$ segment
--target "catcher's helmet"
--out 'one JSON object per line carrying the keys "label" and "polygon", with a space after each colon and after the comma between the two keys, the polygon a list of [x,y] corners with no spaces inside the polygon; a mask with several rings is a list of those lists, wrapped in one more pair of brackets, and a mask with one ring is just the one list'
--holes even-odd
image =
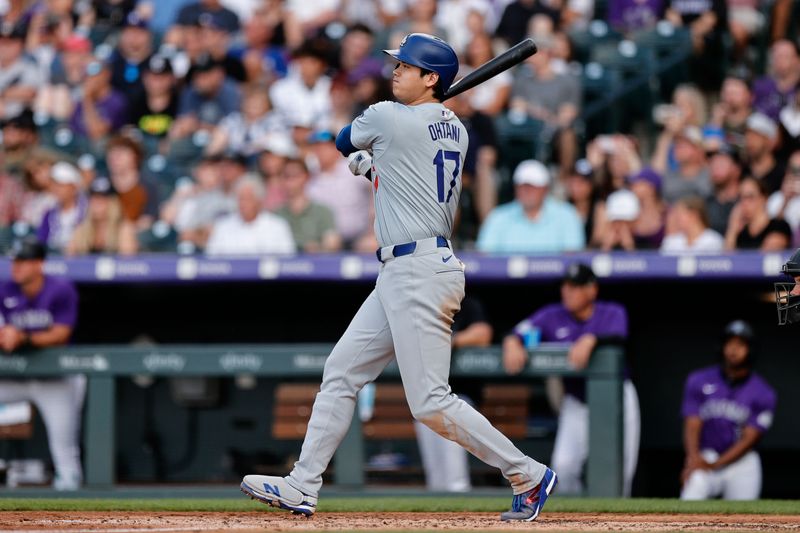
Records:
{"label": "catcher's helmet", "polygon": [[[794,282],[775,282],[776,303],[778,314],[778,321],[779,325],[784,325],[788,323],[800,323],[800,295],[792,295],[791,293],[797,283]],[[781,272],[786,275],[794,278],[800,275],[800,247],[790,257],[782,267]]]}
{"label": "catcher's helmet", "polygon": [[399,61],[438,73],[443,93],[447,91],[452,83],[459,69],[458,57],[452,47],[438,37],[422,33],[412,33],[404,37],[398,49],[384,50],[384,52]]}

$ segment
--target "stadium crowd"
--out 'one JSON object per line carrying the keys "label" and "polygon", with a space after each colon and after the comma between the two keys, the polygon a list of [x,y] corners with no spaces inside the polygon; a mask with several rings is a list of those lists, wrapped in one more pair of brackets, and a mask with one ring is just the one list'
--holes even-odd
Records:
{"label": "stadium crowd", "polygon": [[463,75],[529,35],[540,50],[522,65],[446,102],[463,120],[471,139],[463,170],[463,192],[455,239],[461,247],[493,252],[556,252],[581,249],[626,250],[653,249],[668,253],[712,253],[736,249],[782,250],[800,245],[800,50],[797,41],[798,6],[789,0],[174,0],[6,0],[0,3],[0,110],[3,131],[0,158],[0,248],[33,233],[55,254],[172,252],[222,254],[373,251],[371,183],[352,174],[334,144],[334,135],[369,105],[392,97],[388,82],[393,67],[379,51],[396,47],[408,32],[432,33],[451,43],[460,55]]}

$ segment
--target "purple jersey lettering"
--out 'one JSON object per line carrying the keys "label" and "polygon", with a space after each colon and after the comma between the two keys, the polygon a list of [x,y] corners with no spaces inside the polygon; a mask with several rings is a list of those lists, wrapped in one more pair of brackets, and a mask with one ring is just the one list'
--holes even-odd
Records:
{"label": "purple jersey lettering", "polygon": [[722,454],[739,440],[744,427],[751,426],[764,433],[770,427],[776,403],[776,392],[759,375],[753,373],[743,382],[732,384],[725,378],[719,365],[698,370],[690,374],[686,382],[682,410],[683,417],[698,416],[703,422],[700,439],[701,449],[712,449]]}

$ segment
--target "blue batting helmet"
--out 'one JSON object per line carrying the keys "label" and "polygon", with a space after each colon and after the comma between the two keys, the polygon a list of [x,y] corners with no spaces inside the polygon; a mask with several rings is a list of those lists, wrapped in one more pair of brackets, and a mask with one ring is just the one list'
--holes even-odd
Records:
{"label": "blue batting helmet", "polygon": [[445,42],[437,37],[422,33],[412,33],[403,38],[398,49],[383,51],[399,61],[438,73],[443,91],[447,91],[452,83],[459,69],[458,57],[453,49]]}

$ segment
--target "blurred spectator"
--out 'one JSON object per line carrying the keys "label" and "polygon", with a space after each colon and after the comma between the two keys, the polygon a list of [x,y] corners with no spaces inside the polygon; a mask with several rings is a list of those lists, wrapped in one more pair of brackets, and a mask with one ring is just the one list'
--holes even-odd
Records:
{"label": "blurred spectator", "polygon": [[179,90],[171,61],[168,57],[156,53],[146,62],[142,74],[143,92],[131,106],[131,121],[145,137],[159,140],[165,138],[174,122],[178,112]]}
{"label": "blurred spectator", "polygon": [[123,219],[134,224],[140,229],[145,229],[151,224],[156,213],[159,200],[157,193],[151,185],[144,182],[141,171],[143,152],[140,144],[128,137],[120,135],[110,139],[106,148],[106,161],[108,169],[108,176],[115,191],[118,196]]}
{"label": "blurred spectator", "polygon": [[[266,190],[263,208],[269,211],[274,212],[284,204],[287,199],[281,177],[285,163],[289,157],[297,157],[297,151],[289,138],[283,135],[273,135],[259,141],[261,150],[257,157],[257,170],[263,180]],[[333,200],[330,196],[326,194],[326,200]],[[333,213],[336,217],[336,209]],[[312,193],[312,198],[316,197]],[[338,198],[338,194],[334,195]]]}
{"label": "blurred spectator", "polygon": [[658,249],[661,245],[666,230],[667,208],[661,194],[663,180],[659,174],[648,166],[628,177],[627,181],[631,190],[639,200],[640,212],[633,225],[633,236],[636,249]]}
{"label": "blurred spectator", "polygon": [[663,104],[655,106],[653,110],[653,120],[664,127],[657,140],[652,160],[652,165],[663,172],[669,169],[673,171],[677,169],[677,164],[674,157],[674,143],[675,137],[680,131],[689,126],[704,128],[708,118],[704,97],[700,91],[694,85],[684,84],[676,87],[670,104]]}
{"label": "blurred spectator", "polygon": [[240,153],[248,157],[258,152],[258,144],[261,139],[271,135],[283,135],[288,128],[282,116],[271,110],[268,93],[264,87],[256,86],[250,86],[243,91],[243,98],[240,111],[235,111],[224,118],[214,130],[210,141],[206,148],[206,153],[218,153],[229,151]]}
{"label": "blurred spectator", "polygon": [[677,26],[687,26],[691,34],[693,49],[693,55],[689,62],[690,72],[690,78],[699,84],[704,90],[713,90],[718,87],[723,75],[723,69],[720,59],[724,54],[723,37],[727,32],[728,12],[726,0],[669,0],[665,18]]}
{"label": "blurred spectator", "polygon": [[222,189],[224,194],[229,198],[232,203],[235,203],[236,194],[235,190],[239,181],[247,177],[255,177],[255,175],[248,172],[247,159],[243,154],[229,150],[220,154],[218,167],[218,171],[222,179]]}
{"label": "blurred spectator", "polygon": [[175,24],[182,26],[190,26],[196,24],[199,19],[204,15],[209,15],[215,18],[226,32],[233,34],[239,31],[240,27],[239,18],[234,12],[223,6],[221,0],[199,0],[188,4],[181,8],[175,20]]}
{"label": "blurred spectator", "polygon": [[722,235],[710,228],[704,200],[700,197],[694,196],[687,196],[677,200],[672,209],[676,231],[666,236],[663,241],[660,250],[663,254],[682,254],[686,253],[699,254],[712,254],[722,252],[724,248],[724,239]]}
{"label": "blurred spectator", "polygon": [[130,255],[137,252],[136,233],[134,224],[123,219],[119,201],[108,177],[101,176],[94,179],[89,187],[89,196],[87,214],[83,221],[77,226],[67,247],[65,253],[69,255],[102,254],[115,254]]}
{"label": "blurred spectator", "polygon": [[218,14],[204,13],[197,18],[197,25],[199,29],[198,37],[202,45],[202,50],[222,65],[227,77],[238,82],[245,82],[248,76],[242,61],[238,55],[229,54],[231,34],[226,28],[224,22]]}
{"label": "blurred spectator", "polygon": [[216,220],[236,211],[236,203],[234,199],[225,194],[222,188],[222,178],[218,169],[219,157],[206,157],[197,164],[193,171],[194,183],[181,181],[169,201],[165,202],[161,210],[161,220],[173,226],[177,233],[180,242],[191,242],[197,249],[203,249],[209,237],[210,232]]}
{"label": "blurred spectator", "polygon": [[764,114],[756,112],[749,116],[746,125],[745,143],[746,167],[745,173],[763,182],[769,195],[780,189],[782,180],[785,173],[785,163],[776,159],[773,153],[778,141],[778,128],[776,123]]}
{"label": "blurred spectator", "polygon": [[182,91],[179,105],[178,118],[174,121],[169,134],[171,139],[179,139],[194,134],[198,129],[211,131],[226,116],[239,110],[241,95],[237,84],[226,76],[223,64],[204,52],[195,61],[192,66],[191,84]]}
{"label": "blurred spectator", "polygon": [[276,42],[287,30],[282,0],[270,0],[256,5],[251,17],[244,22],[243,33],[243,43],[233,45],[230,52],[231,56],[239,58],[245,70],[247,79],[249,83],[268,85],[287,74],[288,64],[282,47]]}
{"label": "blurred spectator", "polygon": [[497,21],[494,16],[492,2],[491,0],[437,0],[437,6],[436,23],[446,31],[448,38],[448,43],[452,46],[459,56],[463,56],[468,45],[477,36],[492,31]]}
{"label": "blurred spectator", "polygon": [[666,0],[610,0],[608,4],[607,20],[611,27],[625,35],[629,35],[637,31],[648,30],[655,28],[657,22],[662,19],[665,9]]}
{"label": "blurred spectator", "polygon": [[423,33],[430,34],[449,42],[449,37],[446,29],[438,24],[436,17],[437,7],[437,0],[410,0],[406,3],[408,10],[407,17],[403,18],[390,28],[390,34],[388,46],[391,49],[397,49],[405,36],[412,33]]}
{"label": "blurred spectator", "polygon": [[622,250],[631,251],[636,250],[636,244],[634,236],[634,224],[640,213],[640,204],[636,194],[626,189],[620,189],[610,194],[606,200],[604,213],[607,223],[601,234],[600,249],[604,251]]}
{"label": "blurred spectator", "polygon": [[74,134],[87,138],[95,142],[115,132],[127,123],[128,117],[127,109],[128,101],[124,94],[115,90],[111,84],[111,70],[108,64],[103,61],[95,59],[86,66],[86,77],[84,81],[82,98],[75,108],[70,121],[70,126]]}
{"label": "blurred spectator", "polygon": [[699,128],[692,126],[687,126],[675,134],[674,141],[674,153],[677,166],[676,170],[662,169],[657,166],[654,161],[653,168],[657,171],[663,172],[664,176],[663,191],[664,200],[670,204],[683,196],[694,195],[705,197],[711,192],[711,185],[708,166],[705,153],[702,134]]}
{"label": "blurred spectator", "polygon": [[34,109],[38,113],[51,118],[57,122],[62,122],[70,119],[73,114],[75,107],[81,100],[83,89],[83,84],[87,78],[86,68],[92,60],[92,48],[91,41],[85,36],[78,34],[71,34],[61,43],[61,50],[54,60],[48,82],[41,87],[37,96]]}
{"label": "blurred spectator", "polygon": [[[7,354],[24,350],[26,356],[35,357],[36,349],[68,345],[77,322],[78,306],[78,294],[73,284],[65,279],[44,274],[45,247],[31,237],[15,244],[11,255],[12,259],[10,279],[0,282],[0,349]],[[26,379],[4,378],[0,383],[0,402],[30,401],[35,405],[45,425],[50,453],[55,469],[53,488],[59,491],[79,490],[82,480],[80,437],[81,416],[86,387],[86,379],[82,374],[44,378]]]}
{"label": "blurred spectator", "polygon": [[148,27],[148,21],[137,12],[132,10],[125,19],[119,37],[119,42],[110,60],[112,74],[111,83],[113,87],[124,94],[130,103],[140,100],[144,95],[144,88],[142,78],[142,73],[151,54],[153,37]]}
{"label": "blurred spectator", "polygon": [[17,115],[2,122],[2,160],[0,164],[3,172],[18,177],[22,175],[25,163],[37,146],[38,142],[37,127],[34,121],[33,114],[29,109],[24,109]]}
{"label": "blurred spectator", "polygon": [[[480,112],[492,117],[496,116],[505,109],[510,97],[513,78],[508,71],[505,71],[477,86],[470,93],[469,103],[471,107]],[[491,37],[486,33],[473,36],[467,47],[466,56],[464,63],[473,70],[490,60],[496,55],[493,53]]]}
{"label": "blurred spectator", "polygon": [[733,43],[733,56],[734,60],[740,63],[748,59],[745,56],[746,49],[752,38],[764,30],[766,20],[761,10],[762,2],[758,0],[727,0],[728,10],[728,27]]}
{"label": "blurred spectator", "polygon": [[51,169],[52,191],[57,201],[56,205],[44,215],[42,222],[37,231],[38,240],[49,249],[59,253],[64,253],[72,237],[75,230],[85,218],[87,210],[87,200],[81,191],[81,176],[77,168],[67,162],[56,162]]}
{"label": "blurred spectator", "polygon": [[[628,336],[628,318],[624,307],[618,303],[598,300],[598,284],[596,275],[588,265],[573,262],[566,270],[561,285],[561,302],[545,306],[521,322],[503,339],[503,365],[507,373],[518,374],[528,362],[528,351],[536,348],[540,342],[569,343],[568,362],[570,367],[579,370],[587,368],[596,346],[603,344],[624,344]],[[586,396],[585,378],[564,378],[564,397],[560,404],[558,426],[551,463],[559,473],[559,485],[565,493],[580,494],[583,488],[582,473],[589,451],[589,408]],[[629,496],[638,458],[641,422],[638,398],[628,370],[625,369],[623,388],[623,496]]]}
{"label": "blurred spectator", "polygon": [[497,204],[497,180],[496,171],[498,156],[497,140],[493,121],[486,115],[471,106],[471,90],[447,100],[445,105],[457,115],[466,129],[470,142],[465,156],[462,171],[462,190],[459,202],[460,206],[457,216],[454,238],[458,240],[459,247],[473,247],[478,235],[479,227]]}
{"label": "blurred spectator", "polygon": [[538,0],[514,0],[506,6],[499,23],[495,31],[495,36],[504,40],[509,47],[514,45],[521,41],[528,36],[528,25],[531,18],[536,15],[543,15],[552,20],[554,26],[558,25],[560,17],[559,11]]}
{"label": "blurred spectator", "polygon": [[218,220],[213,227],[205,250],[208,255],[245,255],[295,252],[296,248],[289,225],[285,220],[276,215],[261,211],[263,202],[264,188],[259,180],[247,177],[238,183],[236,189],[238,204],[238,211]]}
{"label": "blurred spectator", "polygon": [[681,500],[699,500],[720,497],[730,500],[754,500],[760,496],[762,475],[761,462],[755,447],[772,423],[776,402],[775,390],[752,369],[756,355],[755,339],[752,328],[748,323],[737,319],[726,326],[722,340],[721,363],[692,372],[686,381],[681,412],[684,419],[684,434],[683,439],[686,456],[685,465],[681,474]]}
{"label": "blurred spectator", "polygon": [[735,148],[724,143],[718,150],[710,154],[709,170],[712,187],[712,192],[706,199],[709,222],[709,227],[723,235],[727,234],[727,228],[731,212],[739,199],[739,185],[742,174],[742,166]]}
{"label": "blurred spectator", "polygon": [[292,231],[293,238],[299,250],[307,253],[336,252],[342,248],[342,239],[336,230],[332,211],[327,207],[310,199],[306,192],[309,176],[308,170],[304,162],[299,159],[289,159],[284,166],[282,175],[287,198],[286,204],[275,213],[287,221]]}
{"label": "blurred spectator", "polygon": [[779,40],[770,47],[770,74],[756,80],[753,84],[753,107],[777,122],[782,108],[792,101],[795,95],[800,89],[800,45],[790,40]]}
{"label": "blurred spectator", "polygon": [[511,94],[511,109],[526,113],[532,117],[543,122],[551,135],[553,147],[558,155],[558,160],[561,169],[566,170],[572,166],[576,157],[577,145],[574,122],[578,116],[581,100],[581,88],[579,80],[570,73],[557,73],[552,69],[551,58],[551,51],[554,41],[549,37],[536,40],[540,51],[527,59],[517,70]]}
{"label": "blurred spectator", "polygon": [[[381,101],[393,99],[390,86],[383,73],[383,68],[374,63],[366,63],[350,72],[347,81],[349,86],[345,86],[344,90],[351,94],[352,99],[347,100],[338,95],[340,106],[345,106],[350,102],[350,112],[347,116],[349,119],[344,116],[339,117],[340,122],[345,121],[349,123],[356,116],[365,110],[371,105]],[[336,83],[331,90],[331,99],[336,98]],[[343,113],[344,109],[339,109],[339,114]],[[334,101],[332,105],[337,105]]]}
{"label": "blurred spectator", "polygon": [[[330,90],[332,81],[324,74],[327,68],[328,50],[324,43],[318,40],[305,41],[293,54],[293,59],[288,76],[274,83],[270,90],[270,98],[274,109],[281,114],[289,125],[318,129],[326,128],[331,112]],[[304,141],[307,134],[303,133],[302,138],[295,138],[295,142]]]}
{"label": "blurred spectator", "polygon": [[788,104],[781,110],[779,115],[781,138],[781,145],[778,153],[780,158],[788,159],[789,155],[795,151],[800,149],[800,89],[798,89]]}
{"label": "blurred spectator", "polygon": [[302,34],[307,36],[316,34],[329,23],[337,19],[339,15],[339,11],[342,6],[342,0],[315,0],[313,3],[306,0],[286,0],[286,8],[288,12],[298,23]]}
{"label": "blurred spectator", "polygon": [[752,113],[752,94],[746,81],[737,77],[727,77],[723,82],[720,94],[720,101],[713,107],[710,127],[721,130],[726,143],[735,147],[739,150],[740,156],[744,156],[744,140],[747,119]]}
{"label": "blurred spectator", "polygon": [[[0,230],[10,227],[15,222],[20,218],[20,212],[24,204],[24,189],[18,180],[0,169]],[[0,161],[2,161],[3,154],[0,150]]]}
{"label": "blurred spectator", "polygon": [[371,56],[375,42],[373,31],[367,26],[363,24],[354,24],[349,27],[341,40],[338,54],[337,75],[334,79],[335,82],[347,82],[349,77],[356,71],[367,71],[376,70],[380,72],[384,65],[383,61]]}
{"label": "blurred spectator", "polygon": [[789,159],[785,175],[782,182],[781,189],[775,192],[769,197],[767,205],[767,210],[770,217],[785,220],[789,225],[793,233],[797,232],[800,228],[800,151],[795,151]]}
{"label": "blurred spectator", "polygon": [[21,205],[20,220],[25,223],[31,228],[38,228],[47,212],[56,206],[57,201],[51,190],[51,168],[56,161],[48,154],[34,154],[26,162],[24,168],[24,181],[25,191]]}
{"label": "blurred spectator", "polygon": [[550,195],[548,189],[551,184],[551,176],[546,167],[534,159],[520,162],[514,172],[515,200],[492,210],[480,229],[476,246],[479,251],[494,253],[552,253],[582,249],[585,245],[583,224],[574,207]]}
{"label": "blurred spectator", "polygon": [[740,199],[732,211],[726,235],[726,249],[755,249],[765,252],[780,251],[788,248],[791,242],[791,230],[787,222],[781,219],[771,219],[766,208],[767,200],[767,191],[763,182],[748,176],[742,182],[740,188]]}
{"label": "blurred spectator", "polygon": [[335,145],[335,137],[331,132],[323,131],[314,134],[310,140],[310,146],[318,164],[318,170],[312,172],[311,179],[306,188],[309,199],[315,203],[325,206],[333,213],[336,231],[340,235],[346,249],[351,249],[355,242],[370,230],[368,216],[372,203],[371,182],[350,173],[347,159],[342,157]]}
{"label": "blurred spectator", "polygon": [[599,186],[599,191],[601,198],[605,198],[612,192],[625,186],[627,177],[639,171],[642,166],[635,141],[630,137],[618,134],[614,135],[599,135],[586,146],[587,158],[595,174],[595,179]]}
{"label": "blurred spectator", "polygon": [[601,203],[594,181],[594,174],[590,163],[585,159],[579,159],[575,164],[572,170],[567,176],[565,184],[566,198],[575,208],[583,223],[585,239],[585,243],[592,243],[597,223],[598,207]]}
{"label": "blurred spectator", "polygon": [[43,82],[37,63],[24,54],[26,27],[23,23],[14,24],[9,22],[0,21],[0,118],[9,118],[19,114],[24,108],[32,105],[38,89]]}

